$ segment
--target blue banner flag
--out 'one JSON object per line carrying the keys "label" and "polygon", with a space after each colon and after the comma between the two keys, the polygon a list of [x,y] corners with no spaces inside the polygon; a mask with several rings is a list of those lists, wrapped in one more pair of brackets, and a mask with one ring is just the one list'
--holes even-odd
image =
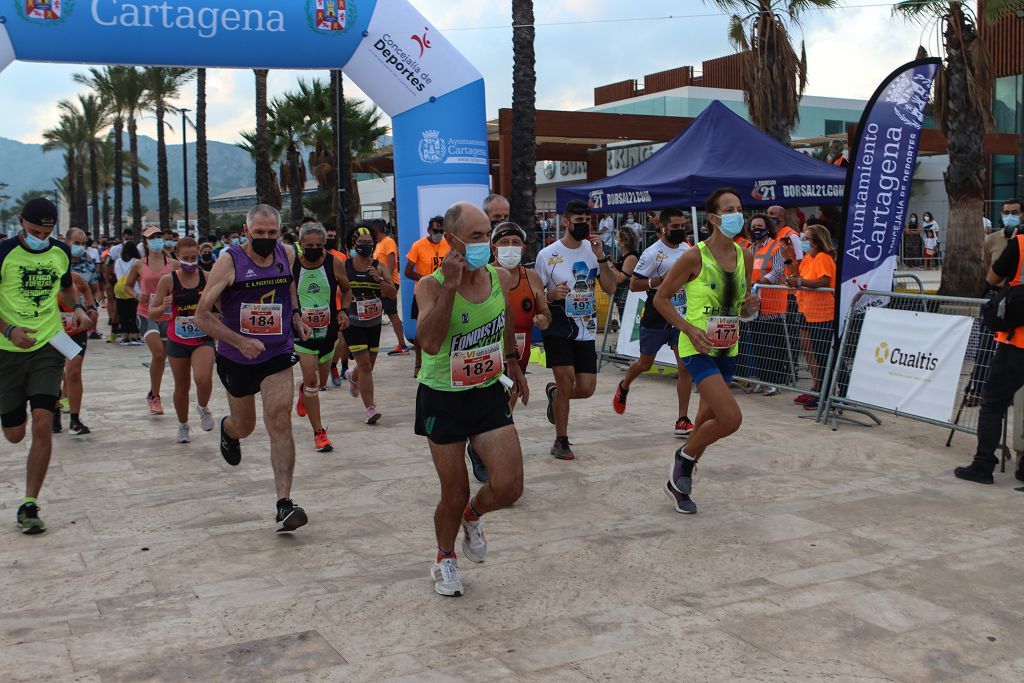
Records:
{"label": "blue banner flag", "polygon": [[[837,276],[840,286],[840,296],[836,297],[838,333],[842,332],[853,299],[860,290],[890,291],[908,206],[922,128],[933,81],[942,62],[936,57],[909,63],[895,70],[879,87],[866,106],[858,127],[846,183],[846,201]],[[858,305],[869,305],[871,300],[862,297]]]}

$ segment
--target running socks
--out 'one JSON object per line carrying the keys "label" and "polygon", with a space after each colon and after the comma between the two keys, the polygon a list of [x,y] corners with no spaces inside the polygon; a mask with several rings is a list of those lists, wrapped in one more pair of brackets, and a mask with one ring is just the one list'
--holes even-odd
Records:
{"label": "running socks", "polygon": [[472,522],[479,521],[482,515],[478,513],[474,505],[475,497],[470,499],[463,514],[464,520]]}
{"label": "running socks", "polygon": [[24,499],[23,504],[26,505],[37,505],[38,507],[37,499],[33,497],[29,497],[27,495]]}
{"label": "running socks", "polygon": [[70,420],[71,424],[76,424],[80,423],[79,414],[77,413],[71,413],[70,416]]}
{"label": "running socks", "polygon": [[436,561],[439,563],[444,559],[449,558],[456,559],[456,554],[453,547],[451,550],[447,551],[443,550],[439,545],[438,548],[437,557]]}
{"label": "running socks", "polygon": [[692,475],[696,462],[693,458],[680,449],[678,453],[680,460],[681,475],[689,477]]}

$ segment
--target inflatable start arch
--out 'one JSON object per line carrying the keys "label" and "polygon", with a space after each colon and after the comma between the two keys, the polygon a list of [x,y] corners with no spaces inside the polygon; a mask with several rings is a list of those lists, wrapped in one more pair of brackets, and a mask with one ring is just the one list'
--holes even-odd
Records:
{"label": "inflatable start arch", "polygon": [[[424,234],[429,216],[443,213],[456,200],[481,201],[488,191],[489,181],[484,85],[481,74],[406,0],[101,0],[0,0],[0,71],[15,59],[25,61],[196,67],[295,69],[342,69],[391,118],[394,137],[396,196],[401,256]],[[414,334],[409,317],[413,288],[408,280],[402,290],[404,318]]]}

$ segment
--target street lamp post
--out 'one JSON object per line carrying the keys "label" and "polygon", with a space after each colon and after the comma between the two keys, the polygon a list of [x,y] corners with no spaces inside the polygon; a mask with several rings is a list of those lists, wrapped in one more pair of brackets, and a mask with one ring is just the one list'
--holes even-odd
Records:
{"label": "street lamp post", "polygon": [[189,236],[189,209],[188,186],[188,167],[187,144],[187,121],[186,114],[190,109],[181,109],[182,121],[182,130],[183,142],[182,146],[183,160],[183,203],[185,226],[185,236]]}

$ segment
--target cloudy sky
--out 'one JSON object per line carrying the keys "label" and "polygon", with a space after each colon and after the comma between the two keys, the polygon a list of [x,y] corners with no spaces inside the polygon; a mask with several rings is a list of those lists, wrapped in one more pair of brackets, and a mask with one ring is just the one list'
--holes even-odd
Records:
{"label": "cloudy sky", "polygon": [[[538,107],[554,109],[574,109],[592,105],[593,87],[683,65],[700,65],[701,61],[732,53],[726,37],[727,18],[701,0],[645,0],[626,4],[617,0],[558,0],[535,3],[537,29]],[[920,42],[927,39],[920,27],[890,17],[891,4],[873,0],[848,0],[844,8],[831,13],[808,15],[796,32],[806,40],[810,70],[809,95],[866,98],[894,67],[913,58]],[[504,0],[414,0],[414,4],[485,74],[489,117],[495,117],[499,108],[510,106],[512,58],[510,1]],[[14,63],[0,77],[0,136],[39,143],[42,131],[56,123],[56,102],[84,90],[70,78],[81,66]],[[252,71],[210,70],[208,78],[209,138],[234,143],[240,130],[252,127],[254,87]],[[271,71],[270,95],[287,91],[300,78],[327,77],[325,72]],[[181,106],[194,107],[194,90],[188,86]],[[155,136],[155,124],[150,118],[140,125],[141,132]],[[349,82],[347,94],[361,96],[359,89]]]}

